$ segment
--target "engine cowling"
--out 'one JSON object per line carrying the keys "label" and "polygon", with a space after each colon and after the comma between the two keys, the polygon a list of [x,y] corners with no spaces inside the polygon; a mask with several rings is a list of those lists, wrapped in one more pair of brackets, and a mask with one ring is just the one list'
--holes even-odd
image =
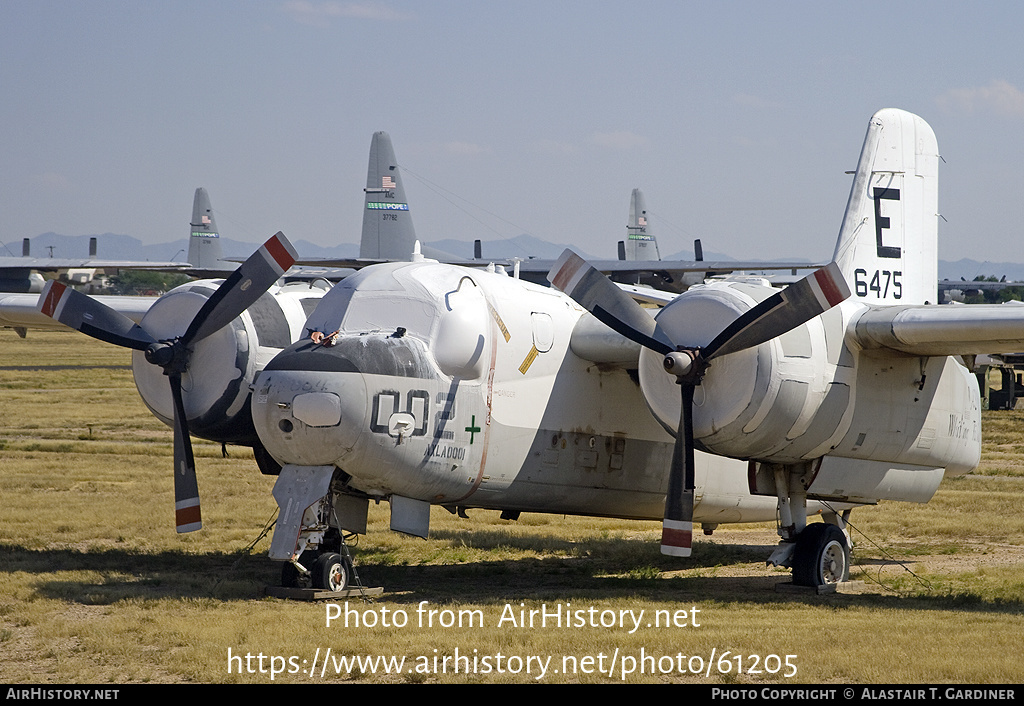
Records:
{"label": "engine cowling", "polygon": [[[273,288],[228,325],[195,344],[188,369],[182,375],[182,394],[190,434],[216,442],[251,445],[258,443],[250,408],[251,383],[270,359],[300,336],[307,312],[313,307],[302,300],[322,298],[324,289],[300,284]],[[140,322],[141,327],[158,340],[169,339],[183,334],[195,315],[221,282],[204,280],[189,283],[173,289],[154,303]],[[137,389],[144,402],[155,416],[169,426],[173,425],[173,404],[169,386],[161,368],[148,362],[142,351],[133,351],[132,368]]]}
{"label": "engine cowling", "polygon": [[[827,355],[826,316],[833,322],[830,328],[841,333],[842,313],[836,308],[777,338],[750,349],[722,356],[712,362],[694,395],[693,418],[695,443],[701,448],[720,455],[785,463],[820,455],[822,445],[834,437],[850,401],[850,386],[836,381],[834,356]],[[732,321],[764,299],[778,291],[770,287],[740,282],[725,282],[692,288],[669,303],[656,315],[658,323],[678,346],[706,346]],[[674,377],[664,371],[663,356],[645,348],[640,355],[639,374],[642,391],[653,414],[670,433],[675,434],[679,423],[680,393]],[[830,398],[826,413],[822,413],[826,398]]]}

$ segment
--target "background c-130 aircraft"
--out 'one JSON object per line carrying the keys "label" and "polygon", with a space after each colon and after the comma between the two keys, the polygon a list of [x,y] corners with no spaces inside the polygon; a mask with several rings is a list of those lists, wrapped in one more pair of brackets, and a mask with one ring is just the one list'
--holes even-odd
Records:
{"label": "background c-130 aircraft", "polygon": [[[51,289],[42,298],[44,309],[75,329],[138,349],[135,375],[154,378],[154,392],[138,387],[152,409],[160,394],[175,432],[176,493],[180,531],[199,526],[198,500],[188,432],[210,437],[233,409],[232,430],[244,428],[264,471],[279,474],[273,493],[281,506],[270,557],[286,562],[285,576],[335,590],[346,583],[349,566],[339,553],[342,532],[364,532],[369,500],[389,500],[393,529],[427,537],[430,505],[663,520],[663,551],[684,556],[690,552],[692,526],[779,518],[781,541],[769,561],[792,568],[795,582],[812,586],[842,580],[849,571],[849,545],[843,518],[851,507],[887,499],[927,502],[944,476],[974,469],[980,455],[980,404],[976,380],[956,356],[1024,348],[1024,313],[1012,306],[935,307],[938,149],[931,129],[919,116],[885,109],[871,118],[832,264],[782,291],[745,282],[716,282],[665,295],[655,316],[571,252],[551,266],[552,289],[497,272],[421,259],[367,265],[322,296],[294,341],[267,360],[240,362],[236,341],[252,334],[245,320],[246,299],[269,288],[294,256],[279,235],[167,330],[129,324],[77,297]],[[232,393],[199,403],[182,392],[187,387]],[[806,523],[807,514],[824,508],[826,523]]]}

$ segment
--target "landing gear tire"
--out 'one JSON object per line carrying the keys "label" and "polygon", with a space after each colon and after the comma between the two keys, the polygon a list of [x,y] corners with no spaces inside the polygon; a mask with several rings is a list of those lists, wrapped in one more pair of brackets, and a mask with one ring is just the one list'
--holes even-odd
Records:
{"label": "landing gear tire", "polygon": [[793,582],[798,585],[815,587],[838,583],[849,579],[850,551],[845,535],[841,529],[835,525],[824,523],[814,523],[806,526],[797,538],[793,561]]}
{"label": "landing gear tire", "polygon": [[311,570],[314,587],[331,591],[340,591],[345,589],[348,585],[350,571],[346,560],[339,554],[331,552],[323,554],[318,557]]}

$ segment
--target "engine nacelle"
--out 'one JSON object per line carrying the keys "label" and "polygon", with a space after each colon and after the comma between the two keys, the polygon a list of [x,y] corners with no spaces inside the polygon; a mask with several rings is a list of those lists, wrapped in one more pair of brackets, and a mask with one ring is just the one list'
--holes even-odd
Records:
{"label": "engine nacelle", "polygon": [[[251,445],[258,442],[250,410],[250,387],[257,375],[273,356],[302,336],[305,319],[325,292],[323,287],[297,283],[271,289],[231,323],[195,344],[188,369],[182,375],[182,393],[190,434],[216,442]],[[140,326],[158,340],[170,339],[183,334],[198,311],[219,286],[220,281],[201,280],[179,286],[157,300],[142,319]],[[138,392],[151,412],[168,426],[173,424],[173,402],[168,381],[161,368],[146,361],[144,352],[133,351],[133,373]]]}
{"label": "engine nacelle", "polygon": [[[787,463],[827,453],[830,442],[841,433],[840,425],[851,403],[850,385],[836,380],[838,349],[842,347],[842,313],[836,308],[773,340],[752,348],[715,358],[694,394],[694,438],[700,448],[723,456]],[[764,286],[740,282],[722,282],[691,288],[664,307],[655,318],[673,341],[682,346],[706,346],[733,320],[778,290]],[[653,415],[674,436],[679,425],[680,389],[674,377],[664,371],[662,355],[646,349],[640,355],[639,372],[641,387]]]}

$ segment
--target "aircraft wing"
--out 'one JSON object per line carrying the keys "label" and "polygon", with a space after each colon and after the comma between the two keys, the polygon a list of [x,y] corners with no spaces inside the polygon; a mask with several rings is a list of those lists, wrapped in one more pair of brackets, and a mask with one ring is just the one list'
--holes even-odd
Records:
{"label": "aircraft wing", "polygon": [[619,283],[615,283],[619,288],[628,294],[632,298],[638,302],[660,306],[664,306],[678,296],[678,293],[656,289],[652,287],[644,285],[634,285]]}
{"label": "aircraft wing", "polygon": [[1016,281],[980,281],[952,280],[944,279],[938,281],[938,286],[945,289],[956,288],[967,290],[998,290],[1010,287],[1021,287],[1024,283]]}
{"label": "aircraft wing", "polygon": [[311,258],[303,259],[301,257],[295,261],[295,266],[322,268],[343,268],[360,269],[367,266],[389,262],[391,260],[381,259],[359,258]]}
{"label": "aircraft wing", "polygon": [[[788,270],[795,274],[797,270],[819,269],[823,264],[804,262],[774,262],[683,260],[587,260],[593,267],[618,282],[642,283],[677,294],[709,277],[740,272],[758,272]],[[554,260],[527,259],[518,262],[520,276],[530,281],[542,281],[555,263]],[[497,262],[508,268],[513,266],[514,260],[503,261]]]}
{"label": "aircraft wing", "polygon": [[[684,261],[662,260],[640,261],[618,260],[587,260],[596,269],[607,274],[657,274],[708,273],[725,274],[740,271],[812,270],[818,269],[828,263],[747,261]],[[384,259],[363,258],[305,259],[296,259],[295,265],[360,269],[366,266],[392,261]],[[448,264],[457,264],[467,266],[484,266],[493,263],[512,268],[517,260],[506,258],[468,260],[453,258],[433,258],[427,250],[424,255]],[[555,263],[553,259],[530,258],[519,260],[520,272],[547,274]]]}
{"label": "aircraft wing", "polygon": [[[294,267],[338,268],[356,270],[367,266],[397,261],[393,259],[379,258],[352,257],[354,258],[320,258],[296,259]],[[482,260],[467,260],[430,248],[424,247],[416,254],[443,263],[461,265],[472,267],[476,266],[483,267],[493,262],[505,265],[505,259]],[[413,255],[412,251],[401,261],[408,261]]]}
{"label": "aircraft wing", "polygon": [[[708,273],[725,274],[739,271],[798,270],[810,270],[817,269],[829,263],[794,262],[716,261],[655,260],[646,261],[636,260],[587,260],[594,268],[606,274],[657,274]],[[556,260],[528,259],[520,261],[520,272],[549,272]],[[514,261],[497,259],[497,263],[511,266]]]}
{"label": "aircraft wing", "polygon": [[[0,293],[0,327],[23,329],[27,328],[56,330],[68,328],[56,320],[42,313],[38,306],[40,294]],[[125,315],[136,323],[140,323],[142,318],[158,297],[154,296],[122,296],[100,295],[93,298]]]}
{"label": "aircraft wing", "polygon": [[0,257],[0,271],[22,270],[53,271],[68,269],[145,269],[166,268],[176,270],[189,267],[187,263],[173,262],[106,260],[82,258],[44,258],[22,257]]}
{"label": "aircraft wing", "polygon": [[1008,303],[992,305],[928,305],[871,307],[850,324],[858,344],[867,349],[886,348],[914,355],[930,356],[993,353],[1008,353],[1024,351],[1024,305]]}
{"label": "aircraft wing", "polygon": [[338,281],[353,274],[355,270],[351,268],[331,267],[294,266],[284,273],[284,279],[288,281],[310,281],[320,279],[324,279],[330,281]]}
{"label": "aircraft wing", "polygon": [[[351,275],[354,271],[371,265],[391,262],[393,260],[361,258],[310,258],[306,259],[298,258],[290,269],[287,275],[289,277],[315,273],[324,273],[317,276],[329,279]],[[234,261],[228,257],[227,261]]]}

